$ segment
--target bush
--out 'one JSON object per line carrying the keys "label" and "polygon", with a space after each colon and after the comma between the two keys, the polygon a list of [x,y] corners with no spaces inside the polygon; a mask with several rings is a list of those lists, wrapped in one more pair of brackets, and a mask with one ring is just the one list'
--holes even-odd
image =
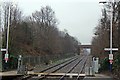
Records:
{"label": "bush", "polygon": [[106,57],[104,59],[100,61],[100,66],[101,64],[100,71],[101,71],[110,69],[109,68],[109,59],[110,58]]}
{"label": "bush", "polygon": [[[115,58],[113,64],[114,64],[113,67],[113,71],[115,75],[120,76],[120,54],[118,52],[116,56],[115,54]],[[119,78],[120,78],[120,77],[119,76]]]}
{"label": "bush", "polygon": [[113,66],[116,70],[116,68],[120,68],[120,54],[118,53],[115,57],[113,64],[114,62],[114,66]]}

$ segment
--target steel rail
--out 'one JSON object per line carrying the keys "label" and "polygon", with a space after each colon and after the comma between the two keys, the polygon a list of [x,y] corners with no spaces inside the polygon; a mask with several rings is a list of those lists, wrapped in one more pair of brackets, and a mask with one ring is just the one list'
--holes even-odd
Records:
{"label": "steel rail", "polygon": [[71,60],[75,58],[77,58],[75,57],[77,56],[73,57],[67,60],[57,64],[47,68],[39,72],[41,73],[53,68],[60,65],[70,61]]}
{"label": "steel rail", "polygon": [[79,80],[79,76],[80,78],[79,74],[82,73],[83,70],[85,66],[87,61],[87,56],[84,62],[84,65],[83,65],[81,70],[79,72],[76,80]]}
{"label": "steel rail", "polygon": [[58,80],[63,80],[67,73],[69,73],[81,62],[84,57],[82,57],[79,61],[66,72],[65,75],[64,75]]}
{"label": "steel rail", "polygon": [[61,69],[71,63],[77,60],[79,58],[76,58],[72,60],[65,64],[54,70],[41,77],[40,78],[40,79],[38,80],[43,79],[48,75],[51,73],[53,73]]}
{"label": "steel rail", "polygon": [[[59,70],[69,64],[78,59],[79,58],[75,56],[75,57],[69,59],[65,61],[55,65],[45,69],[39,72],[41,73],[53,68],[58,66],[62,64],[65,64],[61,66],[55,70],[47,74],[48,75],[51,73],[53,73]],[[21,80],[26,80],[36,75],[28,75],[30,76],[26,77],[23,79]],[[41,77],[39,78],[42,79],[43,79],[47,76],[45,75]]]}

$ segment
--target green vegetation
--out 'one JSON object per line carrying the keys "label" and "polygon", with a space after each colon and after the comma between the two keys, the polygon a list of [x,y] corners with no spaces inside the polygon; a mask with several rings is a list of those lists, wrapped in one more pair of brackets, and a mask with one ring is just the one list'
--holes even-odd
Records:
{"label": "green vegetation", "polygon": [[109,70],[109,60],[107,56],[105,59],[104,57],[104,59],[100,61],[100,66],[101,64],[100,68],[100,72],[101,71]]}

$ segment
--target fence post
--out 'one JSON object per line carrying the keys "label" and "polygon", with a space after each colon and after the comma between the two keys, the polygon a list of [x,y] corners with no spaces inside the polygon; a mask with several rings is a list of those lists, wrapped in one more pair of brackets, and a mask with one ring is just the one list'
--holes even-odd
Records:
{"label": "fence post", "polygon": [[41,62],[41,57],[39,55],[38,59],[39,57],[39,65]]}
{"label": "fence post", "polygon": [[22,72],[22,64],[23,66],[22,61],[22,56],[20,54],[18,58],[18,63],[17,74],[21,74]]}
{"label": "fence post", "polygon": [[30,56],[28,56],[28,64],[30,64]]}
{"label": "fence post", "polygon": [[33,66],[35,63],[35,57],[31,57],[33,58]]}

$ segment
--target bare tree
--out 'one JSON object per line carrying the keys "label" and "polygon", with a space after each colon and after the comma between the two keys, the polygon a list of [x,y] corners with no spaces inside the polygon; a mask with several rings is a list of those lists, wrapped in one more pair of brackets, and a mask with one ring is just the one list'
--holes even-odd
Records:
{"label": "bare tree", "polygon": [[[92,41],[93,47],[93,51],[96,51],[94,52],[93,53],[100,56],[103,56],[103,58],[108,55],[105,54],[104,48],[111,46],[109,45],[110,41],[109,42],[110,38],[109,40],[110,36],[109,38],[110,32],[110,17],[112,17],[108,14],[111,14],[110,10],[111,6],[110,5],[112,4],[113,12],[113,17],[112,18],[113,22],[112,20],[113,26],[112,24],[113,28],[112,26],[113,30],[113,37],[112,35],[113,39],[113,47],[118,47],[118,2],[113,2],[115,3],[109,3],[111,4],[106,5],[105,9],[103,9],[102,14],[103,12],[103,16],[100,20],[97,27],[96,26],[95,32],[95,36]],[[104,55],[101,55],[102,54]]]}

